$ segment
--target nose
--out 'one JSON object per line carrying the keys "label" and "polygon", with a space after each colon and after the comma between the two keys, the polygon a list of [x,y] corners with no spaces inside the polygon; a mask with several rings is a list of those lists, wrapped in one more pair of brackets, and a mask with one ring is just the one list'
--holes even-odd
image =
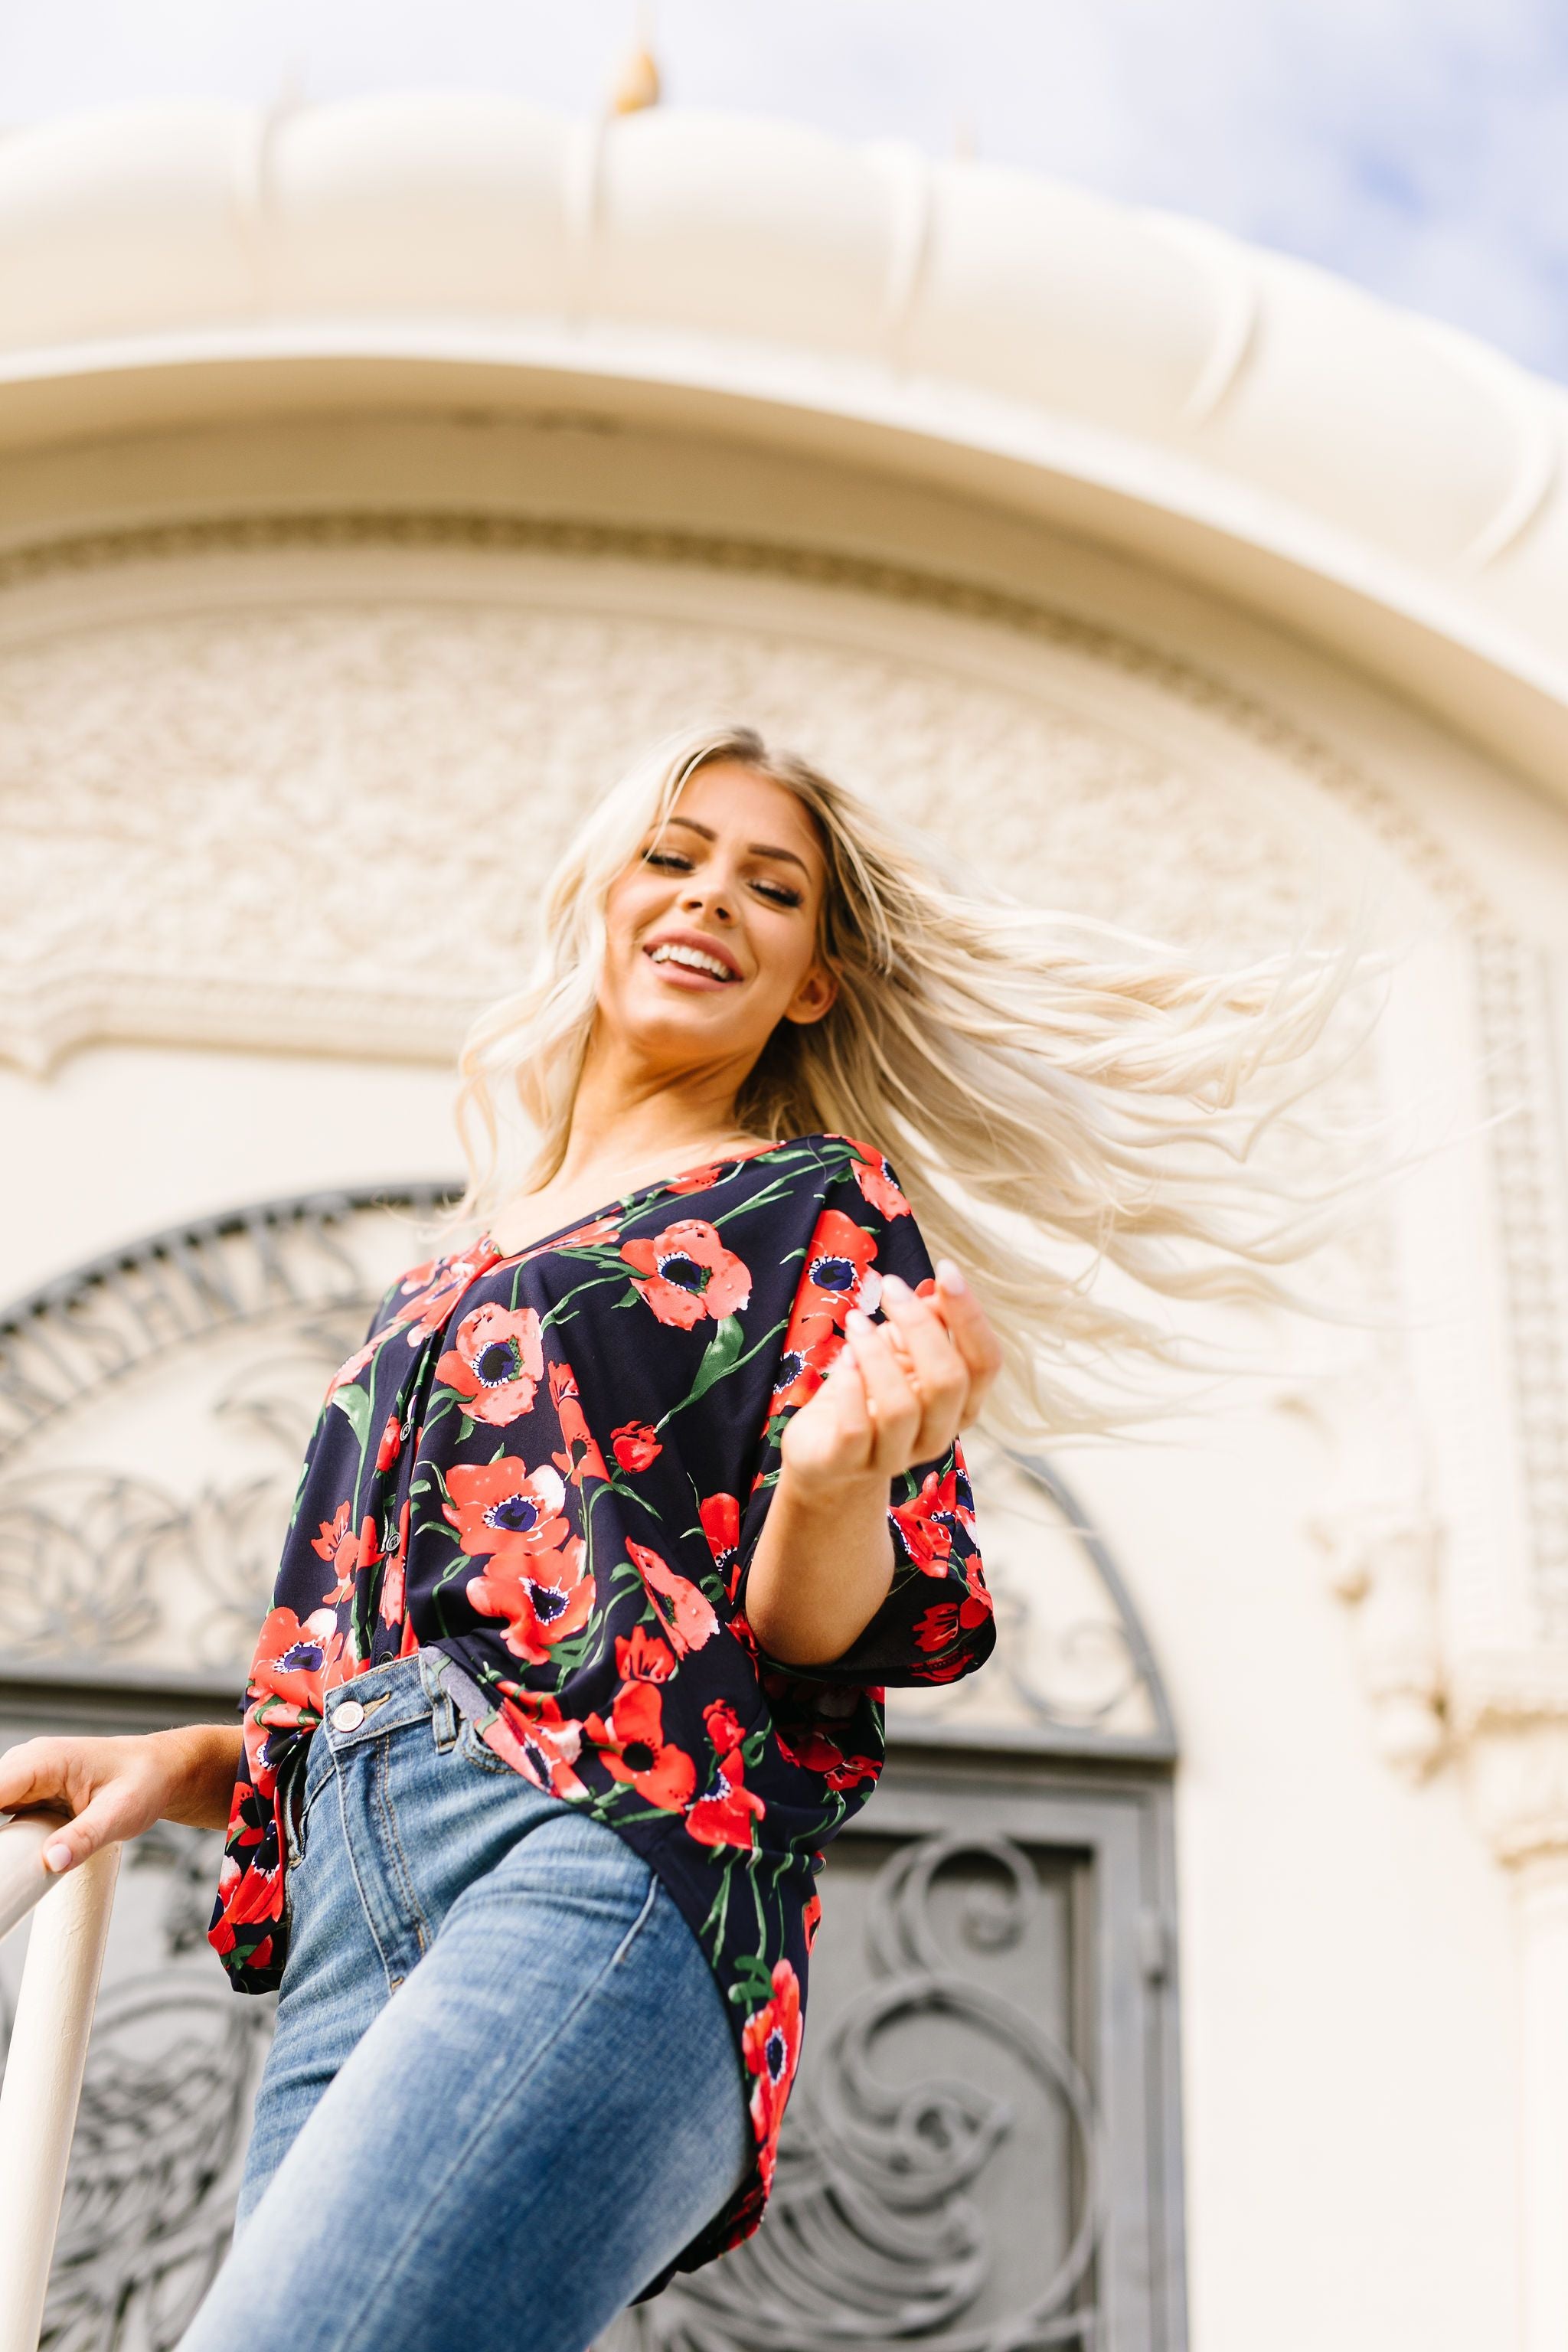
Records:
{"label": "nose", "polygon": [[726,924],[734,920],[734,907],[731,894],[727,885],[716,881],[704,886],[694,877],[681,896],[681,909],[692,918],[705,914],[716,923]]}

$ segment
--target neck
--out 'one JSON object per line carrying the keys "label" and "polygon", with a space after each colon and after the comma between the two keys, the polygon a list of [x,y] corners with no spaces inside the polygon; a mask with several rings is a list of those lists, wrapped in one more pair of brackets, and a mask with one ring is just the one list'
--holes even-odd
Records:
{"label": "neck", "polygon": [[730,1066],[674,1074],[655,1070],[601,1038],[591,1045],[577,1091],[564,1155],[552,1186],[565,1187],[598,1170],[671,1169],[749,1139],[737,1118],[735,1102],[742,1072]]}

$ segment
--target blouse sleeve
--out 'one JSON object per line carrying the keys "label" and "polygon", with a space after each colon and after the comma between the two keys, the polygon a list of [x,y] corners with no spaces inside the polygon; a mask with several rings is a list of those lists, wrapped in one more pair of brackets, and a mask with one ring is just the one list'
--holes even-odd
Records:
{"label": "blouse sleeve", "polygon": [[[942,1457],[921,1464],[891,1482],[889,1516],[896,1559],[891,1585],[879,1609],[848,1649],[830,1664],[797,1670],[813,1681],[868,1685],[908,1685],[954,1681],[982,1664],[995,1645],[994,1613],[975,1538],[973,1499],[961,1447],[956,1440]],[[889,1273],[927,1295],[935,1287],[931,1264],[912,1213],[886,1160],[868,1147],[854,1144],[852,1168],[828,1186],[805,1249],[762,1441],[762,1456],[740,1528],[736,1606],[743,1615],[750,1569],[781,1468],[781,1439],[792,1415],[814,1394],[843,1345],[846,1315],[857,1305],[879,1321],[880,1285]],[[771,1670],[795,1671],[766,1657]]]}

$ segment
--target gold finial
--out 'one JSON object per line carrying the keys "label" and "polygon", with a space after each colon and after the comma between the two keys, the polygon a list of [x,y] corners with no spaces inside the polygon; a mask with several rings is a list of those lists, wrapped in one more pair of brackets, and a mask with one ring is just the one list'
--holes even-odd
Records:
{"label": "gold finial", "polygon": [[658,65],[651,47],[652,29],[649,11],[645,7],[638,9],[635,42],[624,58],[612,86],[609,101],[611,111],[623,116],[651,108],[660,102],[661,84]]}

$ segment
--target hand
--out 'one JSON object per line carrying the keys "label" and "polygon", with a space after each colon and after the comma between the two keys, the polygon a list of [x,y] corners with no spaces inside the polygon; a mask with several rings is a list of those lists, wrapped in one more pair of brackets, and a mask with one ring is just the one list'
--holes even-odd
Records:
{"label": "hand", "polygon": [[0,1811],[49,1806],[72,1816],[46,1844],[42,1856],[46,1870],[61,1874],[109,1843],[134,1837],[164,1816],[200,1826],[223,1825],[241,1745],[237,1727],[198,1726],[139,1737],[39,1737],[19,1743],[0,1756]]}
{"label": "hand", "polygon": [[884,1483],[918,1464],[943,1456],[960,1429],[973,1419],[1001,1367],[1001,1350],[989,1322],[955,1265],[944,1259],[938,1267],[936,1290],[921,1297],[896,1276],[885,1278],[880,1299],[887,1321],[879,1327],[857,1309],[846,1318],[846,1343],[816,1395],[793,1416],[782,1438],[782,1460],[798,1490],[818,1491],[874,1475]]}

